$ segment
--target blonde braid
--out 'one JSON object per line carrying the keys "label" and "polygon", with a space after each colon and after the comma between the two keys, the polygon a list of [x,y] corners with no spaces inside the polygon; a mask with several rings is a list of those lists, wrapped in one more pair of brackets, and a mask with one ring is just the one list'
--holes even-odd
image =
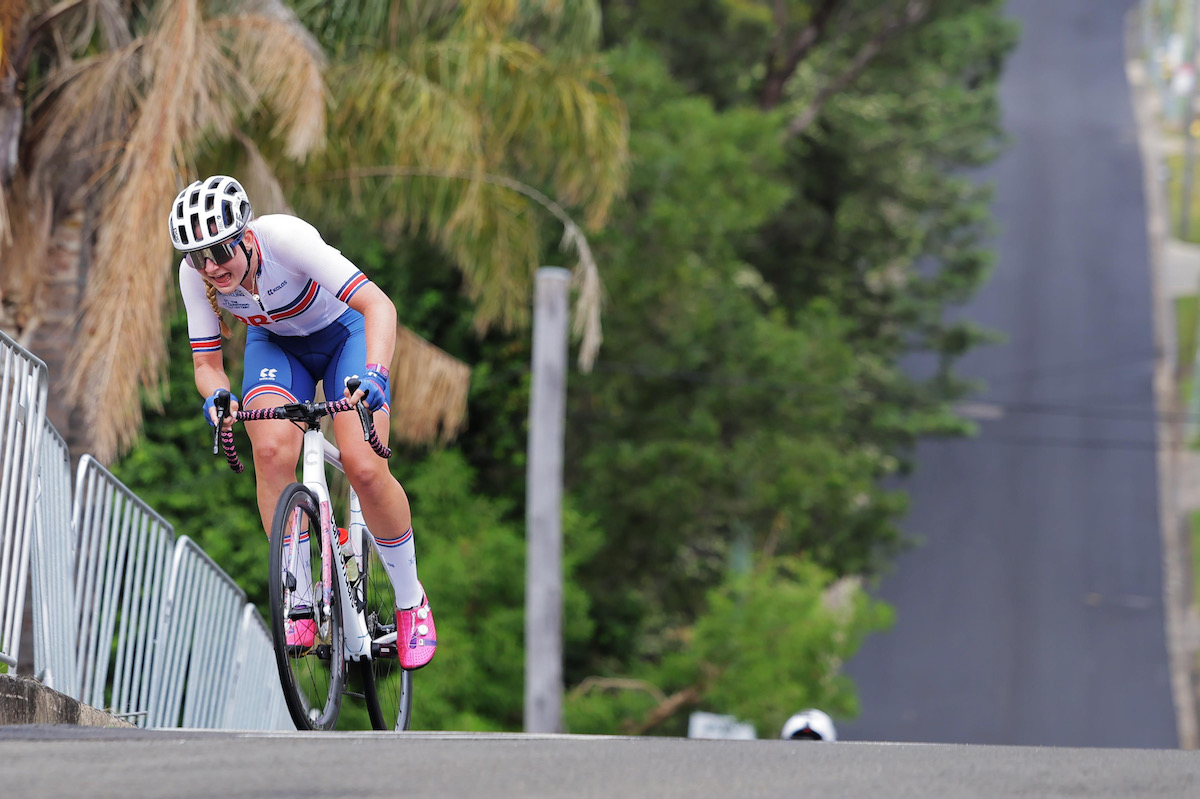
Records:
{"label": "blonde braid", "polygon": [[219,321],[221,335],[226,339],[232,338],[232,332],[220,312],[217,302],[217,292],[214,286],[206,282],[205,287],[206,295],[213,310]]}

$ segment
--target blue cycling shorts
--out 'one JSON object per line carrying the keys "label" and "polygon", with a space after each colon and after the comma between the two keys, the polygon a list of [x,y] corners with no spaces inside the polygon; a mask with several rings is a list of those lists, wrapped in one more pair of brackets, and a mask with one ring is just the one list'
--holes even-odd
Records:
{"label": "blue cycling shorts", "polygon": [[[345,378],[362,372],[366,362],[365,320],[362,314],[352,309],[348,309],[326,328],[305,336],[282,336],[258,327],[248,327],[244,359],[244,374],[242,386],[242,406],[246,407],[256,397],[270,396],[272,405],[314,400],[318,380],[323,381],[325,398],[329,400],[342,398]],[[382,410],[391,412],[386,402]]]}

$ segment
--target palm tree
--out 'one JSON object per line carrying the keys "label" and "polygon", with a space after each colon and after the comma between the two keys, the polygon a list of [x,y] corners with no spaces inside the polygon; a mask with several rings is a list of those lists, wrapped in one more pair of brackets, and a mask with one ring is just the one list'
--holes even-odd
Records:
{"label": "palm tree", "polygon": [[[291,178],[298,201],[328,216],[341,210],[377,219],[384,230],[404,230],[428,235],[462,271],[467,293],[476,304],[475,326],[482,332],[497,323],[508,329],[527,324],[531,279],[541,257],[547,212],[564,225],[564,246],[578,250],[576,328],[582,337],[581,362],[587,368],[599,345],[600,282],[581,227],[597,229],[624,188],[628,165],[628,126],[624,108],[607,78],[599,56],[600,10],[594,0],[470,0],[466,2],[397,0],[390,2],[301,0],[296,11],[333,56],[329,81],[334,93],[328,147]],[[585,225],[576,224],[562,206],[581,208]]]}
{"label": "palm tree", "polygon": [[[233,13],[205,18],[198,0],[159,0],[146,15],[117,0],[29,0],[14,24],[6,14],[5,53],[11,53],[0,89],[0,107],[21,107],[20,131],[0,130],[0,140],[18,143],[16,154],[0,172],[0,261],[6,265],[0,278],[1,323],[29,345],[41,340],[56,372],[54,422],[70,441],[108,461],[135,439],[141,420],[141,389],[158,383],[164,362],[164,307],[172,289],[162,214],[187,175],[194,174],[193,158],[208,142],[230,138],[240,129],[244,108],[266,108],[275,121],[285,156],[299,160],[323,147],[325,128],[324,58],[314,39],[278,1],[266,0],[241,6]],[[64,342],[73,339],[69,355],[63,358]],[[39,330],[45,318],[57,329]],[[82,429],[67,414],[74,407]]]}
{"label": "palm tree", "polygon": [[[197,0],[158,0],[145,19],[117,0],[29,0],[17,24],[3,29],[5,52],[17,52],[0,88],[0,111],[14,100],[26,109],[12,177],[0,184],[0,264],[0,325],[29,341],[55,282],[86,285],[64,398],[81,412],[88,450],[107,461],[134,441],[140,428],[142,389],[155,387],[163,375],[163,301],[173,295],[161,210],[213,145],[236,142],[258,210],[284,209],[286,186],[301,204],[330,213],[344,207],[430,237],[462,268],[469,293],[478,302],[477,327],[523,324],[531,275],[540,261],[542,221],[530,210],[539,202],[566,224],[567,242],[579,249],[585,359],[598,345],[599,284],[581,232],[552,195],[582,208],[588,224],[598,226],[623,185],[627,157],[625,113],[601,73],[597,60],[598,10],[593,2],[493,0],[308,3],[299,5],[316,38],[277,0],[232,3],[225,14],[205,17]],[[426,379],[426,431],[451,429],[461,420],[465,368],[403,330],[397,371],[437,372],[443,382]],[[42,268],[54,256],[63,268]],[[51,246],[70,237],[73,247]]]}

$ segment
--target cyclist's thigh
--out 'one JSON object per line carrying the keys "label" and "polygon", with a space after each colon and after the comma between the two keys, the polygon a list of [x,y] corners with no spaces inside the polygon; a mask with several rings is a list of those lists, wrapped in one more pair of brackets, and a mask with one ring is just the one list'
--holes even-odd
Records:
{"label": "cyclist's thigh", "polygon": [[[250,328],[247,334],[244,362],[243,395],[242,408],[248,410],[272,407],[284,404],[312,400],[315,395],[315,379],[279,339],[258,328]],[[297,455],[302,434],[292,423],[282,420],[246,422],[246,428],[257,453],[270,443],[295,449]]]}
{"label": "cyclist's thigh", "polygon": [[[368,442],[364,441],[363,430],[359,416],[355,411],[336,414],[333,418],[333,428],[337,446],[341,454],[343,465],[348,476],[352,477],[358,474],[382,476],[388,472],[388,461],[376,454]],[[374,421],[378,437],[386,444],[388,416],[381,411],[374,413]]]}
{"label": "cyclist's thigh", "polygon": [[[366,340],[364,319],[361,314],[351,311],[339,318],[338,323],[344,325],[348,334],[334,352],[327,367],[323,378],[327,398],[337,398],[343,396],[346,377],[357,375],[361,376],[366,363]],[[383,408],[375,412],[374,421],[379,437],[386,443],[388,439],[390,404],[390,398],[385,398]],[[355,427],[349,429],[349,436],[344,436],[338,432],[337,418],[335,415],[335,435],[339,435],[339,449],[342,449],[342,438],[353,438],[353,431],[358,430],[358,441],[362,442],[361,425],[355,413],[352,417]]]}
{"label": "cyclist's thigh", "polygon": [[251,409],[312,400],[315,395],[315,378],[287,348],[286,341],[278,337],[274,337],[258,328],[250,328],[247,334],[244,360],[243,395],[243,407]]}

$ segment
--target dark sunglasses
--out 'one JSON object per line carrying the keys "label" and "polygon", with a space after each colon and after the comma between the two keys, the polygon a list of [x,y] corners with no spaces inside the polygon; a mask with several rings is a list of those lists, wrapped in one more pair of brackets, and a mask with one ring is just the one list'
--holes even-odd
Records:
{"label": "dark sunglasses", "polygon": [[204,271],[206,260],[212,260],[216,265],[221,266],[231,261],[236,253],[236,247],[243,241],[244,233],[235,239],[225,242],[221,242],[196,250],[187,252],[185,256],[190,266],[199,271]]}

